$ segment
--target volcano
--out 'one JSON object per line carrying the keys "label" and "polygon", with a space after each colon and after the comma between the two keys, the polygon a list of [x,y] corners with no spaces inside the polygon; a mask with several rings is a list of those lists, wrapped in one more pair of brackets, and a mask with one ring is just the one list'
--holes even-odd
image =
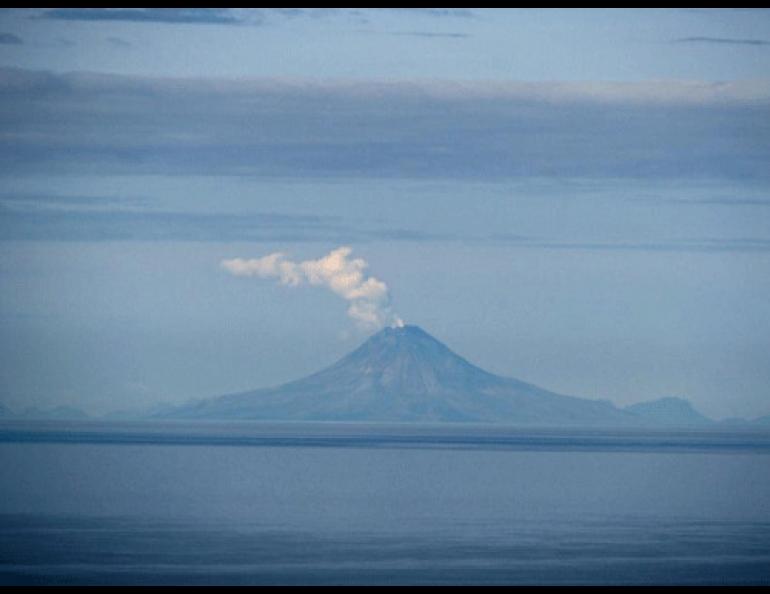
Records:
{"label": "volcano", "polygon": [[331,366],[310,376],[275,387],[205,399],[173,409],[164,414],[165,418],[246,419],[283,421],[433,422],[465,422],[498,423],[547,426],[622,426],[638,424],[638,416],[609,402],[557,394],[522,381],[492,374],[470,363],[417,326],[407,326],[385,329],[374,335],[358,348]]}

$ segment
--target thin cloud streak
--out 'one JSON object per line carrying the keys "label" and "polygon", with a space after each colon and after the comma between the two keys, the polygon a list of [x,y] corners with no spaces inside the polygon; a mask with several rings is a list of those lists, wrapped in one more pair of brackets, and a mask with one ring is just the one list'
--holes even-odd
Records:
{"label": "thin cloud streak", "polygon": [[704,238],[641,242],[628,241],[618,242],[570,241],[556,241],[503,234],[489,236],[488,240],[493,243],[505,243],[518,247],[530,249],[560,250],[569,251],[624,251],[647,252],[687,252],[708,253],[731,252],[770,252],[770,239],[748,237],[744,238]]}
{"label": "thin cloud streak", "polygon": [[[634,241],[612,242],[564,240],[511,233],[481,235],[469,232],[435,233],[362,222],[353,223],[338,216],[299,215],[274,212],[258,213],[199,213],[147,210],[140,207],[148,202],[141,198],[115,199],[96,197],[60,197],[48,200],[30,195],[15,201],[11,198],[0,196],[0,241],[78,241],[241,242],[355,243],[360,244],[379,241],[421,243],[460,243],[468,245],[505,245],[511,248],[532,250],[672,252],[716,253],[721,252],[770,252],[770,240],[756,237],[732,238],[690,238],[656,241]],[[123,204],[124,208],[115,208],[115,204]]]}
{"label": "thin cloud streak", "polygon": [[[256,242],[352,242],[361,243],[373,241],[435,241],[445,237],[415,230],[384,227],[371,227],[349,224],[334,216],[299,215],[270,212],[264,213],[198,213],[171,211],[156,211],[131,208],[116,209],[113,202],[100,206],[101,198],[73,198],[57,202],[37,200],[31,197],[21,202],[0,198],[0,241],[174,241],[219,242],[247,241]],[[129,202],[130,207],[138,204]]]}
{"label": "thin cloud streak", "polygon": [[229,26],[252,25],[265,25],[299,18],[314,19],[340,18],[355,19],[360,22],[368,22],[363,11],[352,9],[338,9],[320,8],[308,9],[286,8],[133,8],[126,9],[108,8],[58,8],[44,10],[36,16],[41,19],[90,22],[125,22],[182,25],[220,25]]}
{"label": "thin cloud streak", "polygon": [[753,46],[770,46],[770,41],[761,39],[732,38],[712,37],[703,36],[701,37],[688,37],[675,39],[673,43],[698,44],[734,45]]}
{"label": "thin cloud streak", "polygon": [[394,31],[386,33],[395,36],[402,36],[424,38],[430,39],[433,38],[463,39],[471,37],[470,34],[458,32],[441,32],[419,31]]}
{"label": "thin cloud streak", "polygon": [[211,8],[138,8],[123,9],[113,8],[95,8],[81,9],[58,8],[44,11],[40,14],[40,18],[56,20],[83,21],[114,21],[145,22],[172,24],[230,25],[239,24],[243,21],[229,9]]}
{"label": "thin cloud streak", "polygon": [[104,39],[111,45],[115,47],[123,49],[127,49],[132,47],[131,43],[119,37],[114,36],[110,36]]}
{"label": "thin cloud streak", "polygon": [[23,39],[17,35],[12,33],[4,32],[0,32],[0,45],[20,45],[24,43]]}

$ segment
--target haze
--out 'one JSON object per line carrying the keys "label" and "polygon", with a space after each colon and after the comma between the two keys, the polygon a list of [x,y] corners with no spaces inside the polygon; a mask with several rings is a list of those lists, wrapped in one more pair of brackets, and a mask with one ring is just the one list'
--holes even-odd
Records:
{"label": "haze", "polygon": [[367,262],[367,274],[387,285],[389,312],[422,327],[478,366],[559,392],[627,404],[667,396],[684,397],[712,418],[770,415],[770,168],[770,13],[764,10],[566,11],[505,10],[201,11],[5,10],[0,13],[0,402],[10,407],[76,405],[96,415],[275,385],[319,370],[358,346],[373,330],[356,323],[340,293],[229,274],[220,263],[282,253],[292,262],[314,261],[345,245]]}

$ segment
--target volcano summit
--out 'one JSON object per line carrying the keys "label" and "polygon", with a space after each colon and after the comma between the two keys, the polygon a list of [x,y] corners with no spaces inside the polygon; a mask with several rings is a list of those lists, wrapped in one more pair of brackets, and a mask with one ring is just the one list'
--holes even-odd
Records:
{"label": "volcano summit", "polygon": [[518,380],[489,373],[470,363],[417,326],[406,326],[381,330],[355,350],[331,366],[312,375],[280,386],[200,400],[174,409],[162,415],[168,418],[243,419],[286,421],[435,422],[472,422],[551,426],[630,426],[646,424],[644,415],[618,408],[609,402],[561,395]]}

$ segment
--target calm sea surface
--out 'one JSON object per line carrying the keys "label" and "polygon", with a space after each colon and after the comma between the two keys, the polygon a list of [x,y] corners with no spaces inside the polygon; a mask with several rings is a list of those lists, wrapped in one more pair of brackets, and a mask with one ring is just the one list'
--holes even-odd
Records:
{"label": "calm sea surface", "polygon": [[443,583],[598,584],[770,584],[770,433],[753,431],[542,431],[471,426],[398,426],[339,424],[180,423],[36,423],[0,422],[0,584],[439,584]]}

